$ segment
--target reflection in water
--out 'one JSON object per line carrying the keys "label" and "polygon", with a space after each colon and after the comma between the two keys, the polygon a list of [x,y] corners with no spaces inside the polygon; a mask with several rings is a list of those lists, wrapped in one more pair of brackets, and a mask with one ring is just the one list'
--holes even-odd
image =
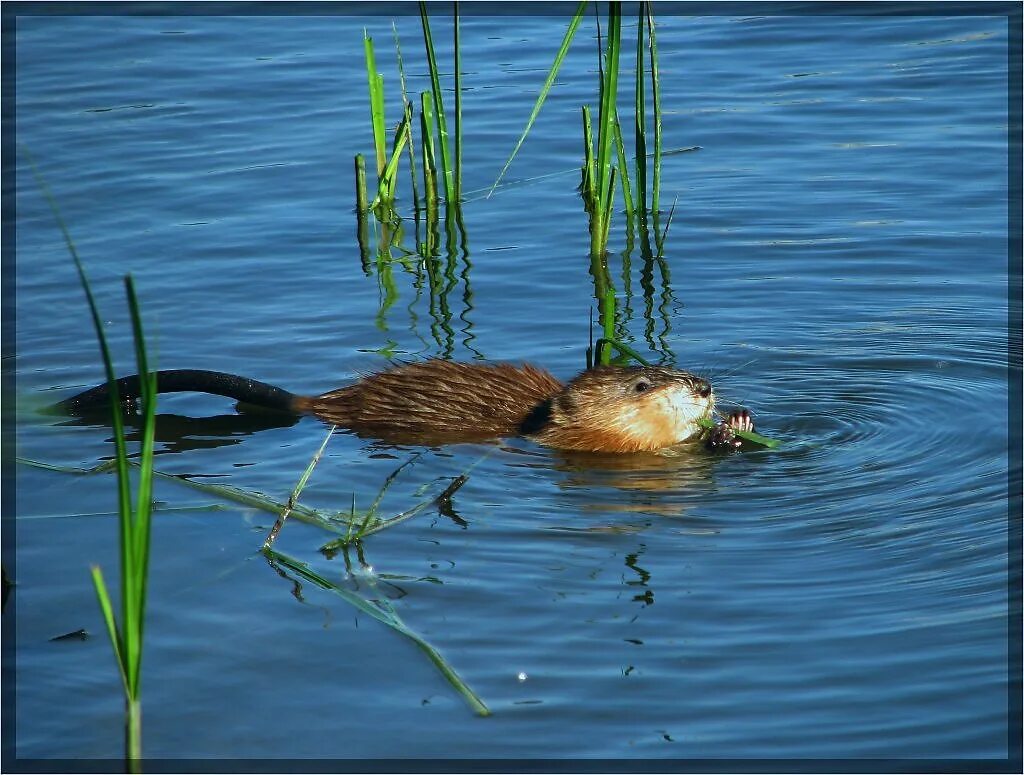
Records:
{"label": "reflection in water", "polygon": [[[201,449],[210,449],[237,444],[253,433],[268,429],[289,427],[299,422],[301,416],[284,413],[255,411],[202,417],[192,417],[175,414],[156,414],[155,441],[163,447],[154,454],[172,454]],[[56,424],[63,426],[110,427],[110,414],[105,411],[64,420]],[[130,442],[142,442],[141,417],[135,414],[124,413],[125,439]]]}
{"label": "reflection in water", "polygon": [[653,497],[630,503],[590,501],[585,508],[601,511],[637,512],[667,515],[680,515],[683,507],[677,500],[663,498],[663,494],[670,492],[689,492],[711,486],[717,456],[706,451],[698,443],[692,442],[658,452],[623,455],[606,455],[552,450],[555,468],[567,475],[558,485],[563,488],[584,489],[596,498],[603,488],[638,493],[650,493]]}
{"label": "reflection in water", "polygon": [[638,559],[646,550],[646,545],[641,543],[637,551],[626,556],[625,561],[626,566],[635,572],[640,578],[625,581],[626,586],[635,588],[640,587],[642,591],[633,596],[631,600],[642,603],[644,607],[654,604],[654,590],[650,588],[648,583],[651,578],[651,574],[646,570],[637,564]]}
{"label": "reflection in water", "polygon": [[[363,269],[368,275],[375,274],[380,295],[380,301],[375,321],[378,330],[385,333],[389,330],[388,314],[400,296],[394,270],[395,262],[400,263],[406,272],[413,276],[412,285],[415,290],[413,301],[406,308],[409,318],[407,327],[425,346],[445,358],[451,358],[456,352],[456,332],[452,324],[455,315],[451,302],[453,291],[461,284],[463,289],[461,294],[462,308],[458,315],[462,323],[462,347],[479,358],[483,355],[470,344],[475,339],[469,315],[473,308],[473,293],[470,280],[472,265],[469,259],[468,240],[461,206],[446,207],[444,221],[445,244],[443,254],[440,248],[440,226],[436,211],[429,208],[424,219],[420,218],[420,209],[415,208],[414,231],[415,251],[404,246],[404,220],[392,209],[383,220],[374,212],[372,224],[376,241],[374,262],[369,261],[369,246],[362,241],[369,231],[368,216],[360,216],[360,254],[363,258]],[[430,336],[434,343],[431,348],[419,330],[419,321],[415,309],[425,286],[429,294],[428,307],[431,317]],[[390,338],[384,346],[374,350],[389,357],[396,354],[397,343]]]}

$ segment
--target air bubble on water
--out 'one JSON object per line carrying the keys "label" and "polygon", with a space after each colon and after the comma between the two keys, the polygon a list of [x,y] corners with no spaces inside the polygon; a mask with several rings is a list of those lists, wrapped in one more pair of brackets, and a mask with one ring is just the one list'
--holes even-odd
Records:
{"label": "air bubble on water", "polygon": [[528,677],[526,673],[521,671],[517,674],[517,680],[520,682],[524,682],[526,681]]}

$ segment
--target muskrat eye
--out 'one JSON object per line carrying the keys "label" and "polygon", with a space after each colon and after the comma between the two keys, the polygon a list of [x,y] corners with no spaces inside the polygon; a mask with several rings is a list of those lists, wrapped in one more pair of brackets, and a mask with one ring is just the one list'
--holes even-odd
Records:
{"label": "muskrat eye", "polygon": [[652,387],[651,383],[645,380],[640,380],[635,383],[633,388],[635,393],[642,393],[648,391]]}
{"label": "muskrat eye", "polygon": [[696,391],[700,397],[705,398],[711,396],[712,388],[710,384],[707,380],[699,379],[696,384]]}

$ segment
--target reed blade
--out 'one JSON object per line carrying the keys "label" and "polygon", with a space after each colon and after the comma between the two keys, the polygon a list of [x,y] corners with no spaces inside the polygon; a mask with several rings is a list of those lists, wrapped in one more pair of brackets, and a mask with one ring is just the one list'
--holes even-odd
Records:
{"label": "reed blade", "polygon": [[387,156],[386,145],[386,126],[383,87],[383,77],[377,70],[372,38],[368,36],[364,28],[364,51],[367,74],[371,113],[371,120],[377,164],[378,179],[383,173],[386,165]]}
{"label": "reed blade", "polygon": [[635,206],[633,194],[628,175],[628,169],[621,128],[618,116],[616,111],[614,122],[615,137],[614,138],[617,157],[618,168],[621,172],[623,197],[625,209],[628,216],[632,216],[635,211]]}
{"label": "reed blade", "polygon": [[377,193],[370,207],[371,211],[382,205],[393,206],[398,166],[401,159],[401,154],[407,142],[409,135],[408,128],[409,114],[407,113],[403,118],[396,132],[393,149],[389,160],[380,178]]}
{"label": "reed blade", "polygon": [[128,274],[124,281],[132,325],[136,357],[137,372],[140,376],[143,426],[135,511],[130,517],[130,528],[132,565],[122,571],[135,579],[133,586],[135,598],[131,604],[136,632],[138,655],[131,663],[130,682],[133,698],[138,698],[147,595],[153,497],[153,476],[155,425],[155,412],[157,400],[157,376],[155,370],[150,369],[138,300],[132,277]]}
{"label": "reed blade", "polygon": [[462,84],[461,65],[459,4],[456,0],[453,5],[453,50],[454,72],[454,172],[455,176],[453,201],[457,206],[462,200],[462,120],[461,116],[462,108]]}
{"label": "reed blade", "polygon": [[[404,70],[404,63],[401,51],[400,42],[396,24],[392,20],[392,27],[399,73],[400,85],[404,109],[411,133],[413,108],[408,96],[407,87]],[[410,134],[408,148],[414,214],[417,218],[421,207],[417,181],[417,171],[415,145]]]}
{"label": "reed blade", "polygon": [[418,4],[431,84],[431,88],[433,99],[441,158],[445,189],[445,197],[448,202],[456,201],[452,159],[449,148],[449,138],[443,103],[438,66],[436,61],[425,1]]}
{"label": "reed blade", "polygon": [[90,569],[98,601],[112,647],[126,698],[130,695],[128,674],[124,651],[123,640],[118,628],[109,593],[105,584],[101,568],[93,564]]}
{"label": "reed blade", "polygon": [[644,53],[645,9],[642,2],[639,7],[637,30],[635,81],[635,103],[634,107],[635,127],[635,162],[639,217],[644,222],[647,217],[647,180],[646,107],[646,86],[644,78]]}
{"label": "reed blade", "polygon": [[532,110],[526,126],[519,138],[511,154],[485,197],[489,198],[505,174],[526,138],[536,119],[553,85],[568,50],[586,10],[586,0],[581,0],[570,21],[556,56]]}
{"label": "reed blade", "polygon": [[661,162],[662,150],[662,117],[660,91],[660,81],[658,64],[655,22],[651,2],[647,0],[644,4],[646,8],[646,16],[649,39],[648,48],[649,52],[652,95],[654,156],[653,161],[654,172],[651,193],[651,211],[656,215],[660,213]]}
{"label": "reed blade", "polygon": [[601,214],[599,218],[592,219],[591,238],[591,256],[601,256],[605,253],[611,220],[613,184],[614,178],[611,157],[613,145],[621,36],[621,2],[611,2],[609,6],[607,39],[603,61],[600,93],[601,99],[598,126],[598,149],[596,162],[599,192],[595,210]]}

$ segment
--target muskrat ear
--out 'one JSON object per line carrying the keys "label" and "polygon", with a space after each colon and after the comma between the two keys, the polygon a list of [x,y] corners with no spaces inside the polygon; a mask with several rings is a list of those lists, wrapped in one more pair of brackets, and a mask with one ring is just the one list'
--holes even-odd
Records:
{"label": "muskrat ear", "polygon": [[632,386],[632,392],[637,393],[645,393],[653,387],[653,383],[645,377],[641,377],[634,382]]}

